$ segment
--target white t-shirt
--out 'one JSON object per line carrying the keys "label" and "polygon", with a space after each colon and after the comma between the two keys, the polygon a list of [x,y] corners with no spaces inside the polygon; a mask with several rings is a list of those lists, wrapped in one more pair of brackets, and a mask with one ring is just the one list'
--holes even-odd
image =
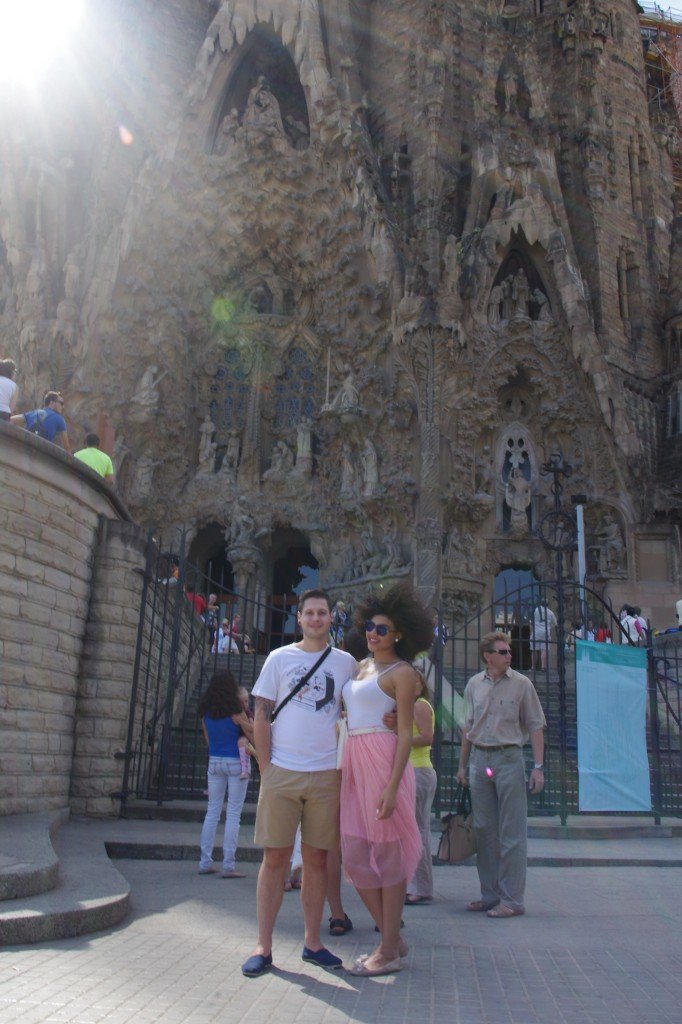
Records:
{"label": "white t-shirt", "polygon": [[[336,725],[340,714],[341,691],[345,683],[356,674],[357,665],[351,655],[338,649],[334,648],[308,682],[284,708],[278,715],[272,727],[271,763],[287,770],[308,772],[335,769],[337,741]],[[321,651],[308,653],[293,644],[275,650],[269,655],[252,691],[253,695],[272,700],[277,708],[298,682],[314,665],[321,655]]]}
{"label": "white t-shirt", "polygon": [[5,412],[11,412],[10,406],[10,402],[17,389],[17,384],[8,377],[0,376],[0,411]]}

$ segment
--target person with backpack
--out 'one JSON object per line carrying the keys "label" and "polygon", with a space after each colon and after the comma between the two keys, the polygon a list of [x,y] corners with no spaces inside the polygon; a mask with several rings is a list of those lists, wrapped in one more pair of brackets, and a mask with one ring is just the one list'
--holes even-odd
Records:
{"label": "person with backpack", "polygon": [[68,454],[72,454],[67,432],[66,422],[63,417],[64,399],[58,391],[48,391],[43,400],[43,408],[11,416],[11,423],[21,426],[40,437],[54,444],[61,446]]}

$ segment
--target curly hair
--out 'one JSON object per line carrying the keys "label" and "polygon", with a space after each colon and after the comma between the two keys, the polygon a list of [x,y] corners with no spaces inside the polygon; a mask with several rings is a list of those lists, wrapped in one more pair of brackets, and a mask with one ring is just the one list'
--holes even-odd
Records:
{"label": "curly hair", "polygon": [[384,594],[371,593],[355,610],[354,624],[363,631],[365,621],[370,620],[376,615],[382,615],[390,619],[401,638],[395,645],[395,650],[398,657],[411,663],[418,654],[429,649],[433,642],[433,627],[432,616],[419,599],[413,588],[408,583],[401,583],[394,586]]}
{"label": "curly hair", "polygon": [[225,718],[235,714],[239,714],[243,709],[238,693],[239,686],[232,673],[228,670],[221,670],[214,673],[207,688],[200,698],[198,705],[198,717],[207,717],[213,719]]}

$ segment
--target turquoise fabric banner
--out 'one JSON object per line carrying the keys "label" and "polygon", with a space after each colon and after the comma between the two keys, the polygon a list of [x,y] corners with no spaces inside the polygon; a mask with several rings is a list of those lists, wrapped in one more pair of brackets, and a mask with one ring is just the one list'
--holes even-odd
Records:
{"label": "turquoise fabric banner", "polygon": [[647,691],[646,650],[625,645],[612,645],[577,640],[576,647],[577,728],[579,786],[579,810],[584,811],[647,811],[651,809],[649,768],[646,745],[646,703]]}

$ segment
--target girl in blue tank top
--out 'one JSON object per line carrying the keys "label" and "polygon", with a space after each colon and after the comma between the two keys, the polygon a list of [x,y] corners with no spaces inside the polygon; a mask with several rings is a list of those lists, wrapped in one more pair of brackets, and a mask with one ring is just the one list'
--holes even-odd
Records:
{"label": "girl in blue tank top", "polygon": [[238,743],[239,738],[243,733],[251,742],[253,738],[252,724],[244,711],[238,691],[238,685],[231,672],[224,670],[215,673],[199,702],[198,709],[209,754],[207,781],[208,804],[200,839],[201,854],[199,868],[199,874],[213,874],[218,870],[213,861],[213,849],[217,827],[225,795],[227,790],[227,807],[223,841],[222,878],[245,877],[237,870],[235,861],[241,813],[249,781],[248,777],[242,779]]}

